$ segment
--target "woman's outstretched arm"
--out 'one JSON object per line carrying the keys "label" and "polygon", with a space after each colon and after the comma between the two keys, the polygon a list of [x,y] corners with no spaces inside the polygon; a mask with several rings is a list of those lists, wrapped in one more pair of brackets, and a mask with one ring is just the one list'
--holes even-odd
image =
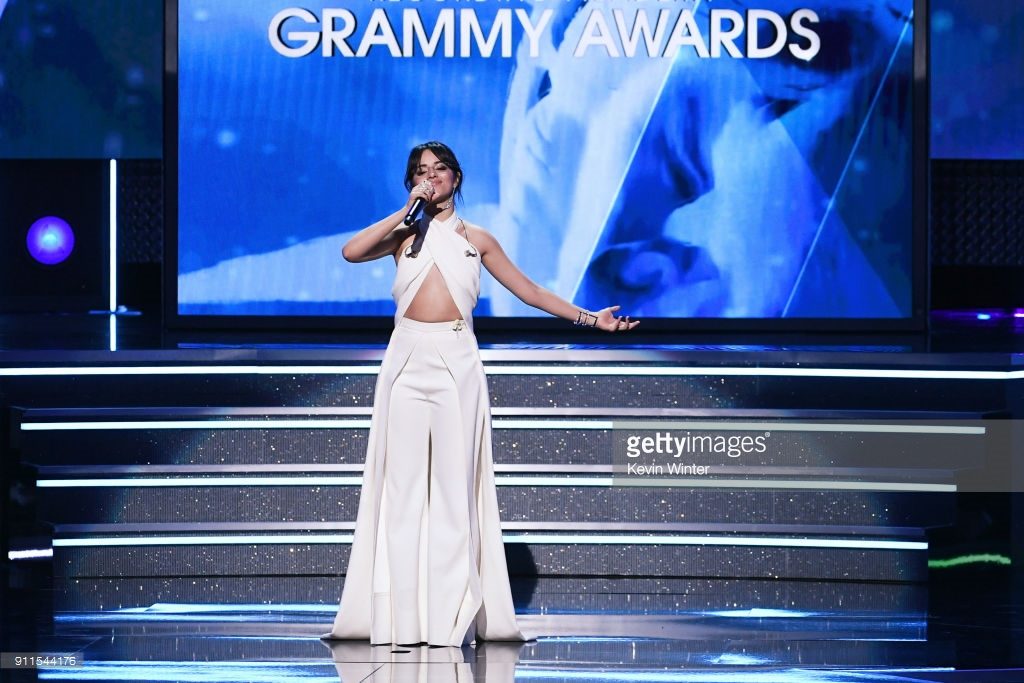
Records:
{"label": "woman's outstretched arm", "polygon": [[473,226],[467,238],[477,247],[483,264],[496,280],[523,302],[557,317],[613,332],[630,330],[637,326],[640,322],[613,315],[620,306],[612,306],[593,313],[573,304],[534,282],[521,271],[508,257],[494,236],[484,229]]}

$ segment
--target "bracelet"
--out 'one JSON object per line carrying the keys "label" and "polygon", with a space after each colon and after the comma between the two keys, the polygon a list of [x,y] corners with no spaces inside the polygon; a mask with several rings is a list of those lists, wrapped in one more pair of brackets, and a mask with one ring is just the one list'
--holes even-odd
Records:
{"label": "bracelet", "polygon": [[[576,320],[573,324],[579,326],[596,327],[598,318],[597,315],[583,309],[581,309]],[[592,323],[589,318],[594,318]]]}

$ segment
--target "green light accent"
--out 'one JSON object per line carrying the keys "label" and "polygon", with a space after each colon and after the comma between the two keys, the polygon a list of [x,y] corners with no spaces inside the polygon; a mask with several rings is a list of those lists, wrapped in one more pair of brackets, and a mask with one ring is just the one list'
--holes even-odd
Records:
{"label": "green light accent", "polygon": [[927,561],[929,569],[943,569],[961,565],[983,563],[991,563],[1005,565],[1011,565],[1011,559],[1005,556],[996,554],[976,554],[972,555],[966,555],[945,559],[935,559]]}

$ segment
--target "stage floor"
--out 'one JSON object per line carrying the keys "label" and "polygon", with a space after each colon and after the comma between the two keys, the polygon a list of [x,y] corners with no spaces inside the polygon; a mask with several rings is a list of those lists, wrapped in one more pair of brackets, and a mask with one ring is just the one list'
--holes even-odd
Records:
{"label": "stage floor", "polygon": [[[61,608],[51,559],[3,562],[0,647],[4,653],[81,654],[82,667],[38,670],[4,668],[0,680],[174,681],[646,681],[915,681],[979,683],[1024,681],[1024,586],[1019,566],[1020,524],[999,538],[1006,562],[987,562],[984,547],[947,541],[933,559],[975,558],[963,566],[928,565],[922,578],[903,579],[907,591],[919,589],[928,597],[908,609],[897,603],[884,613],[842,607],[843,578],[828,587],[805,581],[808,595],[840,595],[826,612],[774,603],[771,610],[739,598],[733,607],[702,611],[680,594],[679,609],[645,609],[640,595],[614,596],[634,610],[520,610],[521,626],[537,640],[522,644],[487,643],[463,648],[371,647],[366,643],[326,644],[318,639],[332,621],[334,604],[310,596],[309,576],[296,576],[301,604],[255,595],[266,604],[156,602],[124,596],[128,609]],[[1018,384],[1024,364],[1024,320],[1010,316],[980,320],[972,313],[937,315],[929,332],[918,334],[741,334],[631,335],[612,347],[591,336],[567,345],[575,330],[569,326],[561,337],[479,335],[485,364],[519,363],[524,373],[535,364],[671,366],[697,373],[690,393],[665,415],[729,412],[739,415],[812,407],[828,399],[830,410],[880,408],[945,410],[953,403],[973,414],[989,408],[1020,407]],[[387,334],[340,333],[168,332],[151,316],[0,316],[0,370],[5,371],[11,407],[85,410],[74,401],[87,397],[95,418],[126,420],[165,403],[179,411],[167,419],[192,419],[199,408],[183,400],[202,387],[210,420],[231,409],[243,418],[273,408],[307,417],[362,415],[366,406],[337,408],[306,381],[331,363],[372,364],[380,359]],[[496,372],[497,416],[507,419],[512,408],[534,417],[547,415],[545,383]],[[644,400],[614,377],[604,380],[636,415],[651,413],[669,399],[652,370]],[[184,364],[183,380],[136,380],[124,369],[152,371]],[[875,368],[865,382],[885,381],[885,387],[831,381],[829,373]],[[905,386],[896,379],[902,371],[931,374],[968,370],[969,379],[913,379]],[[580,420],[611,405],[588,406],[593,392],[566,380],[585,407],[575,409]],[[120,374],[109,380],[76,372],[84,367],[118,366]],[[216,365],[232,366],[233,375],[203,384],[202,372]],[[274,365],[274,380],[248,380],[252,365]],[[250,577],[231,568],[223,583],[250,585]],[[167,468],[229,467],[168,460]],[[744,370],[731,380],[718,376],[727,366]],[[66,580],[87,583],[104,578],[82,574]],[[54,368],[78,379],[47,379]],[[235,392],[258,390],[250,400],[239,400]],[[1009,504],[1015,521],[1021,508],[1015,497]],[[766,371],[782,368],[789,374],[780,378]],[[136,441],[125,441],[125,453],[134,452]],[[692,386],[687,376],[670,386]],[[818,368],[820,377],[800,374]],[[334,380],[319,378],[329,390]]]}
{"label": "stage floor", "polygon": [[46,591],[22,591],[5,595],[3,652],[74,653],[82,659],[78,668],[6,669],[2,680],[175,681],[279,681],[504,682],[537,680],[574,682],[663,681],[789,682],[894,681],[986,683],[1024,681],[1024,609],[1005,601],[1005,594],[984,589],[993,578],[967,572],[956,578],[949,594],[960,596],[930,615],[883,619],[853,612],[817,613],[741,609],[711,613],[681,612],[666,614],[520,614],[521,627],[537,639],[523,644],[490,642],[458,648],[373,646],[357,641],[326,643],[318,638],[333,618],[333,605],[158,605],[125,610],[57,614],[52,622],[42,605],[50,604]]}

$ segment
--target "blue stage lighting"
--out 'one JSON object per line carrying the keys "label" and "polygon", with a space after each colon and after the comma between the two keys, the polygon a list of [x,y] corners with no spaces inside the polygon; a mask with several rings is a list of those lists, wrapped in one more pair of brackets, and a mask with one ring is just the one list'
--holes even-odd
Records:
{"label": "blue stage lighting", "polygon": [[35,260],[45,265],[54,265],[65,261],[71,254],[74,248],[75,238],[72,228],[65,220],[55,216],[44,216],[33,223],[28,231],[26,239],[27,247],[30,254]]}

